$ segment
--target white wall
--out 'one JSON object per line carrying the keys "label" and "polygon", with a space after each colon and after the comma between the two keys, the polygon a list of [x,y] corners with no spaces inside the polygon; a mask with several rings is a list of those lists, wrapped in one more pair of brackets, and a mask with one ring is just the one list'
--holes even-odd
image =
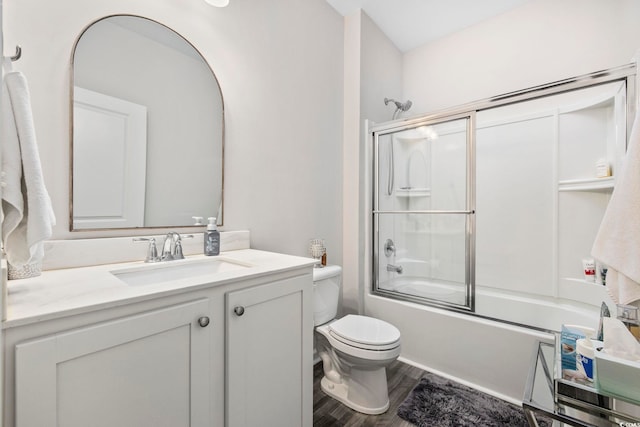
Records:
{"label": "white wall", "polygon": [[361,65],[360,47],[361,43],[361,14],[358,12],[344,18],[344,116],[343,139],[343,164],[351,167],[343,167],[343,281],[341,307],[347,312],[362,312],[362,294],[358,291],[361,287],[360,280],[361,270],[359,263],[361,252],[360,240],[363,236],[359,200],[362,194],[361,187],[361,173],[360,142],[362,131],[360,111],[361,103],[360,87],[361,75],[360,69]]}
{"label": "white wall", "polygon": [[251,229],[252,247],[306,256],[309,237],[326,238],[329,262],[341,263],[342,227],[341,183],[343,46],[342,19],[324,0],[236,0],[224,9],[213,8],[200,0],[93,0],[62,0],[55,3],[41,0],[4,0],[4,52],[13,52],[17,43],[23,47],[23,58],[13,65],[29,79],[35,120],[45,179],[58,221],[53,238],[60,239],[123,235],[123,232],[68,232],[69,102],[69,62],[73,42],[87,24],[105,15],[123,13],[141,15],[158,21],[172,28],[194,44],[213,68],[219,80],[225,102],[226,125],[225,180],[225,230]]}
{"label": "white wall", "polygon": [[402,89],[402,54],[388,39],[366,14],[359,10],[345,18],[345,101],[344,167],[343,220],[344,227],[343,286],[343,294],[342,307],[345,312],[361,312],[363,308],[362,294],[361,289],[368,287],[363,274],[365,259],[363,255],[366,240],[370,229],[367,218],[362,216],[362,208],[365,201],[364,196],[367,183],[364,144],[367,144],[364,123],[366,119],[376,122],[390,120],[395,109],[392,105],[384,106],[384,97],[399,99]]}
{"label": "white wall", "polygon": [[384,105],[384,98],[393,98],[403,102],[402,95],[403,55],[377,26],[366,13],[361,12],[361,79],[360,88],[361,110],[361,118],[376,122],[390,121],[396,108],[393,104]]}
{"label": "white wall", "polygon": [[423,113],[461,104],[516,90],[629,63],[640,45],[640,2],[636,0],[535,0],[497,17],[406,53],[404,59],[404,96],[414,100],[413,114]]}

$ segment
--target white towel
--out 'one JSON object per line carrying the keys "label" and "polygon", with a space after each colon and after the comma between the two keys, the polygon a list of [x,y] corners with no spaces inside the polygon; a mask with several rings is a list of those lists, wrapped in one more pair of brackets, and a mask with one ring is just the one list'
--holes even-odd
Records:
{"label": "white towel", "polygon": [[607,289],[614,301],[619,304],[629,304],[640,299],[640,111],[635,119],[629,142],[626,156],[616,181],[616,185],[601,224],[592,249],[592,256],[607,265],[609,269],[607,273],[606,282]]}
{"label": "white towel", "polygon": [[26,79],[21,72],[7,72],[4,77],[2,99],[2,139],[1,150],[3,181],[2,207],[3,211],[2,233],[5,252],[9,263],[16,267],[43,260],[43,241],[51,237],[55,219],[50,199],[44,184],[32,115],[29,91]]}

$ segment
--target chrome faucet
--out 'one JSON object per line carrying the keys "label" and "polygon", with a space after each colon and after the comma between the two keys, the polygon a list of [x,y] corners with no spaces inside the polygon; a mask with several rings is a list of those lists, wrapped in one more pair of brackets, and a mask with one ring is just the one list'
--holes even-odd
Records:
{"label": "chrome faucet", "polygon": [[182,252],[181,237],[179,233],[171,231],[167,233],[163,244],[163,248],[160,257],[160,261],[168,261],[173,260],[184,259],[184,256]]}
{"label": "chrome faucet", "polygon": [[148,250],[147,252],[147,256],[145,260],[146,263],[152,263],[160,261],[160,257],[158,257],[156,244],[154,237],[137,237],[132,239],[135,242],[149,242]]}
{"label": "chrome faucet", "polygon": [[390,272],[395,272],[399,274],[402,274],[403,270],[403,267],[399,265],[398,266],[390,264],[387,264],[386,270]]}
{"label": "chrome faucet", "polygon": [[186,235],[182,236],[176,232],[168,232],[164,240],[161,254],[159,256],[154,237],[139,237],[133,238],[133,242],[149,242],[149,245],[145,262],[149,263],[184,259],[182,248],[182,239],[187,238],[193,238],[193,235]]}

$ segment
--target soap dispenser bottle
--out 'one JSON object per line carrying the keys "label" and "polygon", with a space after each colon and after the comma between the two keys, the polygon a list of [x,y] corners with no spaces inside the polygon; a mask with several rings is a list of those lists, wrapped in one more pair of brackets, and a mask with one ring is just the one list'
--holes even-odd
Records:
{"label": "soap dispenser bottle", "polygon": [[220,234],[217,229],[216,218],[214,217],[209,217],[208,222],[207,229],[204,235],[204,254],[208,256],[212,256],[219,255],[220,249]]}

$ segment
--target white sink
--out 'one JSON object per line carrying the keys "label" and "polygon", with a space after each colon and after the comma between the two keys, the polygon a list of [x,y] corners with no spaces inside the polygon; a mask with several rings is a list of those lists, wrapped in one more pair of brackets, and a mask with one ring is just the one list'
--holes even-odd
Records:
{"label": "white sink", "polygon": [[208,259],[166,261],[154,264],[147,264],[143,266],[111,271],[110,273],[128,285],[133,286],[141,286],[150,285],[173,281],[196,276],[211,276],[211,279],[215,280],[215,276],[219,274],[244,269],[252,266],[223,258],[216,257]]}

